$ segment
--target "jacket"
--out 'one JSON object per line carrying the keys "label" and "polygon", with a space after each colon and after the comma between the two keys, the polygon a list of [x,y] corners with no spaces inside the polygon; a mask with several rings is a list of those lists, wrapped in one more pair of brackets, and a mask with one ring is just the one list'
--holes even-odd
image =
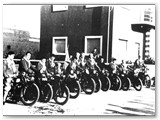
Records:
{"label": "jacket", "polygon": [[19,66],[19,70],[20,72],[33,73],[33,71],[37,71],[36,70],[32,64],[31,65],[30,61],[28,61],[24,58],[26,57],[23,57],[20,62]]}

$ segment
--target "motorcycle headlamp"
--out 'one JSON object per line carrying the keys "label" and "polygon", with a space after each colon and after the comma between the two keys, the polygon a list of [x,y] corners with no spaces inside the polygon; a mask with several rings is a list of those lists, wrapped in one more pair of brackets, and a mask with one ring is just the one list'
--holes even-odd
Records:
{"label": "motorcycle headlamp", "polygon": [[96,70],[93,70],[93,73],[96,74]]}
{"label": "motorcycle headlamp", "polygon": [[86,73],[89,74],[89,70],[87,69],[86,68]]}
{"label": "motorcycle headlamp", "polygon": [[47,81],[47,78],[45,76],[43,79],[42,77],[42,81]]}
{"label": "motorcycle headlamp", "polygon": [[75,72],[72,70],[69,72],[72,74]]}
{"label": "motorcycle headlamp", "polygon": [[33,81],[34,81],[34,77],[31,77],[30,80]]}
{"label": "motorcycle headlamp", "polygon": [[20,78],[17,78],[16,81],[18,84],[20,82]]}

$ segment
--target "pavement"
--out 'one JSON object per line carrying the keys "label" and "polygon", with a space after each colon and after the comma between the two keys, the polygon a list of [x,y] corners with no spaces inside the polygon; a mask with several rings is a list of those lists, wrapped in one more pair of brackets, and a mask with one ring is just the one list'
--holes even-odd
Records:
{"label": "pavement", "polygon": [[125,91],[119,90],[121,91],[116,91],[110,90],[106,92],[100,91],[98,93],[94,93],[91,95],[87,95],[83,93],[82,93],[75,99],[69,99],[69,101],[64,105],[59,105],[55,104],[54,99],[47,103],[44,103],[38,102],[32,106],[25,106],[20,102],[17,104],[6,103],[3,107],[3,115],[59,115],[104,115],[102,116],[111,115],[132,116],[154,116],[156,113],[156,105],[156,101],[155,97],[156,97],[155,91],[155,87],[147,88],[143,87],[141,91],[137,91],[133,88],[132,87],[129,91]]}

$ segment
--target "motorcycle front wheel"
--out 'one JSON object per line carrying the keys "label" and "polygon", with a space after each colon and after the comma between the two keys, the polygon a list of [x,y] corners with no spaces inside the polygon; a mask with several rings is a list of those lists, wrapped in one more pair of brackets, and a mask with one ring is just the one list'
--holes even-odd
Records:
{"label": "motorcycle front wheel", "polygon": [[133,86],[137,91],[141,91],[143,85],[142,81],[138,78],[135,78],[135,80]]}
{"label": "motorcycle front wheel", "polygon": [[131,82],[129,78],[128,77],[124,77],[123,80],[122,86],[122,90],[126,91],[130,89],[131,86]]}
{"label": "motorcycle front wheel", "polygon": [[145,78],[145,84],[146,88],[150,88],[151,86],[151,80],[149,75],[146,75]]}
{"label": "motorcycle front wheel", "polygon": [[101,80],[97,77],[93,77],[93,81],[94,80],[96,86],[95,87],[95,91],[94,92],[96,93],[100,91],[102,86]]}
{"label": "motorcycle front wheel", "polygon": [[114,77],[110,80],[112,80],[111,85],[111,89],[115,90],[116,91],[120,90],[121,88],[122,83],[120,78],[117,76],[112,76]]}
{"label": "motorcycle front wheel", "polygon": [[68,101],[70,97],[70,95],[69,88],[66,86],[61,86],[61,87],[54,91],[53,96],[53,98],[57,104],[62,105],[66,104]]}
{"label": "motorcycle front wheel", "polygon": [[34,104],[38,101],[40,96],[40,92],[38,86],[34,83],[29,85],[24,86],[21,90],[20,97],[21,95],[21,100],[24,105],[29,105],[29,106]]}
{"label": "motorcycle front wheel", "polygon": [[111,86],[111,83],[109,78],[107,77],[105,77],[101,79],[102,85],[101,89],[102,91],[106,91],[110,90]]}
{"label": "motorcycle front wheel", "polygon": [[95,90],[95,85],[96,87],[94,80],[91,78],[87,79],[83,79],[81,82],[81,87],[83,91],[87,94],[92,94]]}
{"label": "motorcycle front wheel", "polygon": [[79,95],[81,91],[81,87],[79,82],[77,81],[75,80],[77,79],[69,79],[71,80],[67,81],[67,84],[66,84],[69,89],[70,93],[70,98],[77,98]]}

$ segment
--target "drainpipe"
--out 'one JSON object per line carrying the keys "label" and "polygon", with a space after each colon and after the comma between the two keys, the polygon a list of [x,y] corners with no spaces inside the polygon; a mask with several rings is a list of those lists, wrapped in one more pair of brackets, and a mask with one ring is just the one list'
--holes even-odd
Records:
{"label": "drainpipe", "polygon": [[108,17],[108,31],[107,35],[108,33],[107,40],[107,52],[106,61],[108,64],[109,60],[109,36],[110,24],[110,10],[111,6],[109,6]]}

